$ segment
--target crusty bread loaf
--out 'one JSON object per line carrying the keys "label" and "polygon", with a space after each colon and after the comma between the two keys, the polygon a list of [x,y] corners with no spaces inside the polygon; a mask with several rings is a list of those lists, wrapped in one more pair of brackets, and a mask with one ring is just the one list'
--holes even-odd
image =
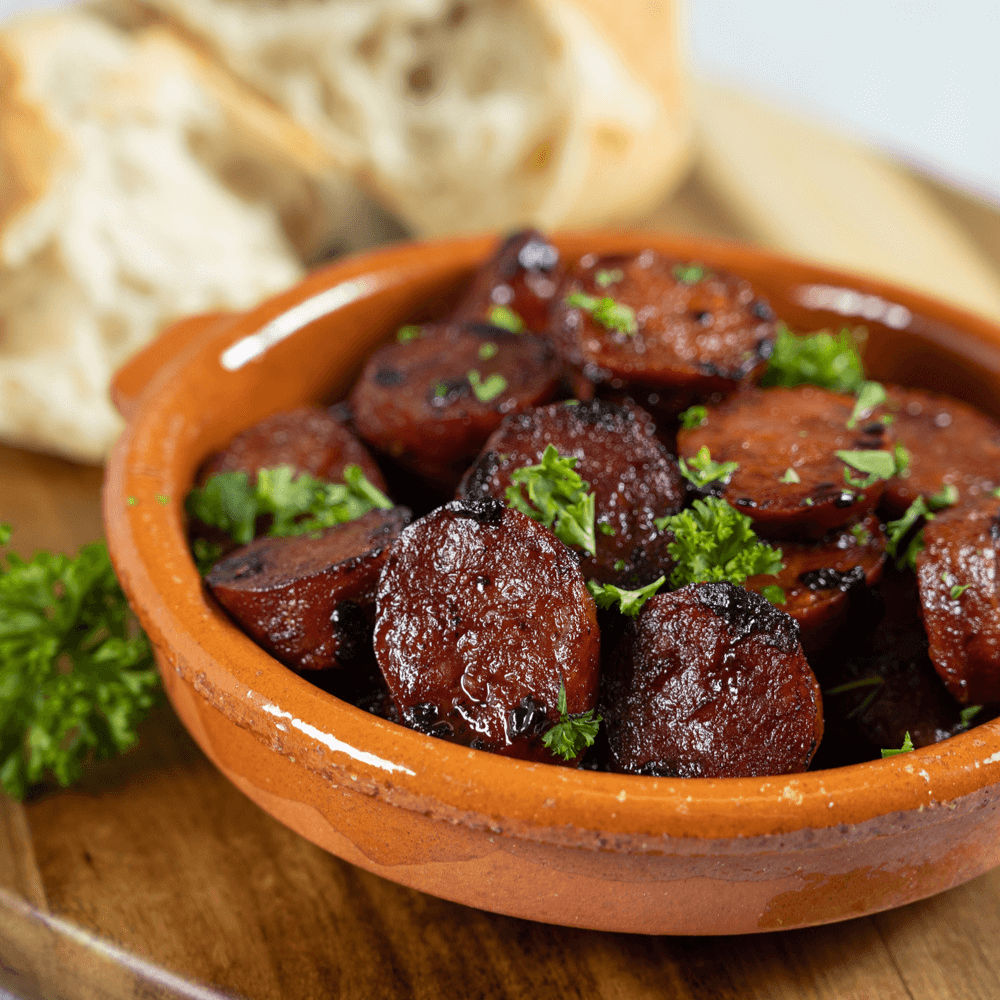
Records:
{"label": "crusty bread loaf", "polygon": [[588,226],[635,217],[651,209],[685,170],[690,143],[689,118],[679,54],[675,4],[600,0],[150,0],[100,0],[105,9],[134,13],[141,7],[171,19],[197,38],[238,76],[272,98],[321,141],[337,161],[416,231],[426,235],[508,228],[528,222],[546,227]]}
{"label": "crusty bread loaf", "polygon": [[296,281],[303,270],[291,239],[306,254],[337,234],[350,186],[330,173],[329,153],[286,116],[160,28],[130,37],[83,13],[68,12],[13,22],[0,35],[0,438],[85,461],[100,461],[121,426],[106,393],[111,372],[172,319],[206,310],[244,309]]}

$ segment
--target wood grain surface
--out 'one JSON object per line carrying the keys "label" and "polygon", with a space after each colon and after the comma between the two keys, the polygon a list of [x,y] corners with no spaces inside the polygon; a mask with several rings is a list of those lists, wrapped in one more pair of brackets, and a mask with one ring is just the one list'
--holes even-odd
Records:
{"label": "wood grain surface", "polygon": [[[839,925],[741,938],[644,938],[546,926],[480,912],[399,887],[330,856],[271,819],[237,791],[206,760],[166,705],[142,725],[140,746],[124,757],[96,765],[74,790],[44,789],[22,806],[0,795],[0,986],[20,997],[104,998],[241,996],[254,1000],[324,998],[495,998],[504,1000],[692,998],[791,1000],[995,1000],[1000,994],[1000,869],[932,899]],[[68,551],[100,536],[100,471],[0,447],[0,520],[16,525],[15,548],[26,555],[39,547]],[[659,229],[774,243],[760,208],[747,212],[745,190],[736,200],[715,167],[701,170],[646,224]],[[910,176],[906,183],[946,218],[980,268],[1000,282],[1000,213]],[[847,190],[827,196],[852,200]]]}

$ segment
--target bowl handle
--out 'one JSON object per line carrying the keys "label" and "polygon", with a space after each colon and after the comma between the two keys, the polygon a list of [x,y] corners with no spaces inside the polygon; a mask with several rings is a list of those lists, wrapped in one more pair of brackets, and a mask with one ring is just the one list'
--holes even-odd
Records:
{"label": "bowl handle", "polygon": [[215,312],[190,317],[179,321],[163,329],[153,341],[116,371],[112,378],[110,390],[113,403],[124,418],[128,421],[136,409],[139,400],[146,387],[159,370],[207,334],[210,328],[223,321],[232,319],[235,313]]}

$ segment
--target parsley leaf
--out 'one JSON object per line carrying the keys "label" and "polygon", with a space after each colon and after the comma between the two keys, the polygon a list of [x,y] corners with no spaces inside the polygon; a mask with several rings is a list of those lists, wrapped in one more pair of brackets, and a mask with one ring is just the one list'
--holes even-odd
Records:
{"label": "parsley leaf", "polygon": [[[589,489],[589,483],[583,480],[575,470],[577,458],[560,455],[555,447],[550,444],[546,448],[540,464],[516,469],[511,474],[511,484],[506,491],[506,500],[509,505],[551,529],[557,537],[566,544],[579,546],[592,556],[596,553],[595,515],[595,496]],[[527,500],[522,494],[521,485],[527,489]]]}
{"label": "parsley leaf", "polygon": [[675,279],[682,284],[692,285],[697,283],[703,279],[708,273],[702,265],[697,263],[692,263],[688,264],[680,264],[673,267],[672,272]]}
{"label": "parsley leaf", "polygon": [[887,396],[883,386],[879,382],[865,381],[858,387],[856,403],[846,425],[846,429],[853,429],[857,424],[859,420],[867,418],[875,408],[886,400]]}
{"label": "parsley leaf", "polygon": [[421,327],[418,325],[408,325],[401,327],[397,332],[396,337],[397,343],[409,343],[421,337]]}
{"label": "parsley leaf", "polygon": [[878,480],[888,480],[896,474],[898,460],[894,454],[883,450],[860,450],[854,451],[840,450],[835,452],[836,457],[855,470],[868,474],[866,479],[853,478],[845,467],[844,474],[845,481],[850,485],[863,489],[868,487]]}
{"label": "parsley leaf", "polygon": [[800,484],[801,479],[797,472],[789,466],[779,481],[784,484]]}
{"label": "parsley leaf", "polygon": [[881,749],[881,758],[885,758],[899,754],[913,751],[914,747],[909,732],[906,732],[902,747],[898,749]]}
{"label": "parsley leaf", "polygon": [[934,519],[934,515],[929,509],[922,496],[918,496],[909,507],[901,518],[887,523],[886,527],[887,531],[886,552],[896,560],[897,569],[907,567],[915,572],[916,567],[915,558],[924,547],[922,528],[913,535],[902,554],[898,554],[902,543],[920,519]]}
{"label": "parsley leaf", "polygon": [[595,282],[597,286],[603,289],[612,284],[622,281],[624,277],[624,273],[622,269],[617,268],[615,269],[602,269],[597,271],[595,275]]}
{"label": "parsley leaf", "polygon": [[390,509],[393,503],[365,477],[359,466],[351,465],[344,469],[345,484],[323,482],[304,472],[295,479],[293,467],[287,465],[258,471],[256,485],[251,487],[246,472],[221,473],[211,477],[203,487],[191,489],[185,504],[189,515],[208,525],[217,527],[228,534],[239,544],[247,544],[253,540],[258,515],[269,514],[274,518],[267,533],[271,536],[289,536],[307,534],[355,519],[375,508]]}
{"label": "parsley leaf", "polygon": [[677,565],[670,578],[671,587],[677,588],[690,583],[727,581],[741,585],[748,577],[760,574],[777,574],[783,567],[781,551],[759,541],[751,526],[751,519],[720,498],[710,497],[704,500],[696,499],[690,508],[673,515],[669,515],[654,522],[658,529],[672,531],[674,539],[668,546],[668,552]]}
{"label": "parsley leaf", "polygon": [[943,483],[942,488],[938,493],[931,496],[927,501],[928,505],[931,509],[936,511],[957,503],[959,499],[959,491],[952,483]]}
{"label": "parsley leaf", "polygon": [[495,373],[482,380],[479,372],[474,369],[467,372],[467,378],[475,396],[480,402],[490,402],[506,390],[508,383],[501,375]]}
{"label": "parsley leaf", "polygon": [[560,756],[565,760],[572,760],[595,742],[602,716],[594,716],[593,710],[573,715],[568,715],[565,685],[560,683],[557,705],[561,720],[547,731],[542,738],[543,745],[555,755]]}
{"label": "parsley leaf", "polygon": [[526,327],[521,316],[507,305],[494,305],[491,309],[488,316],[490,324],[507,330],[516,334],[522,333]]}
{"label": "parsley leaf", "polygon": [[685,429],[696,429],[707,423],[708,416],[706,407],[699,405],[695,405],[682,412],[679,416],[680,425]]}
{"label": "parsley leaf", "polygon": [[974,705],[972,706],[967,706],[960,711],[960,720],[962,725],[966,728],[968,728],[974,717],[980,713],[983,707],[982,705]]}
{"label": "parsley leaf", "polygon": [[761,595],[772,604],[777,606],[786,604],[787,600],[785,590],[775,583],[764,587],[760,591]]}
{"label": "parsley leaf", "polygon": [[811,383],[834,391],[850,393],[857,391],[865,380],[862,363],[851,334],[844,329],[837,338],[825,331],[798,337],[781,324],[774,345],[773,353],[760,384],[764,386],[793,386],[805,383]]}
{"label": "parsley leaf", "polygon": [[723,485],[727,485],[733,474],[739,467],[738,462],[730,462],[718,463],[712,460],[708,447],[703,445],[696,456],[688,463],[682,458],[678,458],[678,465],[682,475],[697,487],[703,487],[714,481],[718,481]]}
{"label": "parsley leaf", "polygon": [[640,589],[632,590],[626,590],[610,584],[601,584],[594,580],[587,581],[587,588],[599,608],[606,610],[617,604],[621,613],[629,617],[635,617],[648,599],[655,594],[666,581],[666,577],[662,577]]}
{"label": "parsley leaf", "polygon": [[[77,779],[88,756],[103,758],[128,749],[137,741],[136,727],[159,698],[160,684],[148,639],[134,623],[103,542],[82,547],[76,557],[40,552],[27,561],[12,553],[0,560],[0,783],[10,796],[20,799],[49,773],[63,788]],[[0,529],[0,543],[9,540],[10,528]]]}
{"label": "parsley leaf", "polygon": [[481,345],[478,351],[478,357],[482,360],[489,360],[498,353],[498,348],[496,344],[492,342],[486,342]]}
{"label": "parsley leaf", "polygon": [[638,330],[638,325],[634,310],[626,304],[617,302],[611,297],[596,297],[577,292],[569,295],[565,300],[566,304],[573,306],[591,314],[593,318],[607,329],[630,335],[635,334]]}

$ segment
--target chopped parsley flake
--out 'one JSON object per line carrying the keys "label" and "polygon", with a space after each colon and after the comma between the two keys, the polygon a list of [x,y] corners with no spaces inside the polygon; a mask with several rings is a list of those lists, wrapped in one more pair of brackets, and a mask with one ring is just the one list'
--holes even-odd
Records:
{"label": "chopped parsley flake", "polygon": [[508,382],[500,375],[495,373],[489,376],[485,381],[481,380],[480,373],[474,369],[467,372],[467,378],[475,396],[479,401],[485,403],[493,400],[507,389]]}
{"label": "chopped parsley flake", "polygon": [[[128,506],[135,506],[137,503],[137,498],[134,496],[128,496],[126,501]],[[0,544],[6,544],[6,540],[1,538],[0,539]]]}
{"label": "chopped parsley flake", "polygon": [[761,595],[774,605],[785,605],[787,602],[785,591],[778,584],[772,584],[762,588]]}
{"label": "chopped parsley flake", "polygon": [[901,518],[887,523],[887,537],[886,552],[896,560],[897,568],[907,567],[915,571],[916,567],[915,558],[924,547],[922,528],[914,534],[901,554],[899,550],[903,542],[920,519],[933,519],[934,515],[925,502],[922,496],[918,496],[909,507]]}
{"label": "chopped parsley flake", "polygon": [[688,462],[683,458],[678,458],[678,465],[682,475],[697,487],[703,487],[714,481],[718,481],[723,485],[727,485],[735,472],[739,467],[738,462],[728,462],[718,463],[712,460],[709,448],[703,445],[695,457]]}
{"label": "chopped parsley flake", "polygon": [[968,706],[960,711],[960,720],[962,725],[966,728],[968,728],[973,718],[980,713],[983,707],[982,705],[975,705],[973,706]]}
{"label": "chopped parsley flake", "polygon": [[587,581],[587,588],[599,608],[605,610],[617,604],[621,613],[629,617],[636,617],[647,600],[656,593],[666,581],[666,576],[660,578],[642,588],[634,590],[625,590],[610,584],[601,584],[594,580]]}
{"label": "chopped parsley flake", "polygon": [[[595,498],[587,482],[575,471],[577,457],[561,456],[553,445],[549,444],[543,454],[541,464],[515,469],[511,475],[511,484],[506,491],[506,500],[509,505],[551,529],[564,544],[578,546],[591,555],[596,554],[595,515]],[[527,490],[527,499],[521,494],[522,485]]]}
{"label": "chopped parsley flake", "polygon": [[622,269],[601,269],[596,272],[595,277],[595,282],[599,288],[605,289],[610,285],[622,281],[624,277],[624,273]]}
{"label": "chopped parsley flake", "polygon": [[950,587],[949,594],[951,600],[958,600],[961,596],[968,588],[971,584],[960,585],[956,583],[950,584],[951,578],[947,572],[941,574],[941,582]]}
{"label": "chopped parsley flake", "polygon": [[789,466],[779,481],[785,484],[800,484],[801,479],[797,472]]}
{"label": "chopped parsley flake", "polygon": [[402,327],[397,332],[396,337],[397,343],[408,343],[420,338],[421,334],[421,327],[417,325],[407,325]]}
{"label": "chopped parsley flake", "polygon": [[478,357],[482,360],[489,360],[498,354],[498,348],[496,344],[491,342],[488,342],[481,345],[478,351]]}
{"label": "chopped parsley flake", "polygon": [[863,381],[857,391],[857,399],[852,412],[846,424],[847,429],[853,429],[857,424],[859,420],[866,419],[876,407],[885,401],[887,397],[884,387],[880,383],[872,381]]}
{"label": "chopped parsley flake", "polygon": [[615,528],[610,524],[605,522],[600,522],[597,526],[601,533],[608,536],[614,536],[616,532]]}
{"label": "chopped parsley flake", "polygon": [[876,676],[871,676],[844,683],[835,687],[823,690],[824,695],[834,696],[870,686],[880,686],[883,682],[883,678]]}
{"label": "chopped parsley flake", "polygon": [[594,743],[602,720],[601,716],[594,716],[593,710],[572,715],[568,713],[565,685],[561,683],[557,701],[557,708],[560,714],[560,721],[547,731],[542,738],[543,745],[555,755],[560,756],[565,760],[572,760]]}
{"label": "chopped parsley flake", "polygon": [[500,327],[516,334],[522,333],[526,327],[521,316],[507,305],[494,305],[489,312],[489,323],[495,326]]}
{"label": "chopped parsley flake", "polygon": [[675,279],[682,284],[693,285],[702,280],[708,273],[702,264],[695,263],[677,265],[672,269],[672,273]]}
{"label": "chopped parsley flake", "polygon": [[883,450],[863,450],[851,451],[841,450],[835,452],[836,457],[852,468],[867,475],[865,479],[853,478],[845,467],[844,474],[845,481],[850,485],[863,489],[868,487],[878,480],[887,480],[895,476],[897,465],[896,455]]}
{"label": "chopped parsley flake", "polygon": [[851,527],[851,533],[854,537],[858,545],[866,545],[870,543],[872,539],[872,534],[863,524],[856,524]]}
{"label": "chopped parsley flake", "polygon": [[170,496],[166,494],[157,494],[156,497],[157,502],[162,505],[167,505],[170,501]]}
{"label": "chopped parsley flake", "polygon": [[699,405],[695,405],[682,412],[679,416],[679,421],[682,428],[687,429],[696,429],[705,425],[708,419],[708,415],[706,407]]}
{"label": "chopped parsley flake", "polygon": [[657,530],[673,532],[674,539],[668,546],[668,552],[676,564],[670,580],[671,586],[677,588],[690,583],[727,581],[741,585],[748,577],[760,574],[776,575],[783,567],[781,552],[759,541],[752,528],[752,521],[721,498],[695,499],[690,508],[654,521]]}
{"label": "chopped parsley flake", "polygon": [[626,568],[626,564],[624,560],[619,559],[615,562],[613,567],[616,572],[621,572]]}
{"label": "chopped parsley flake", "polygon": [[914,747],[909,732],[907,731],[901,748],[897,749],[881,749],[882,759],[899,754],[913,751]]}
{"label": "chopped parsley flake", "polygon": [[814,384],[837,392],[852,393],[858,390],[865,381],[862,363],[853,339],[848,331],[844,330],[836,338],[826,330],[800,337],[791,333],[784,325],[780,325],[768,367],[761,381],[761,386],[793,386],[805,383]]}
{"label": "chopped parsley flake", "polygon": [[599,323],[607,329],[629,335],[634,335],[638,330],[638,325],[634,310],[626,304],[616,302],[613,298],[607,297],[600,298],[576,292],[569,295],[564,302],[569,305],[588,313]]}
{"label": "chopped parsley flake", "polygon": [[959,491],[952,483],[944,483],[941,490],[927,499],[928,507],[936,511],[957,503],[959,499]]}
{"label": "chopped parsley flake", "polygon": [[449,392],[449,388],[447,384],[443,382],[440,382],[435,386],[434,393],[435,398],[443,398],[447,396]]}

